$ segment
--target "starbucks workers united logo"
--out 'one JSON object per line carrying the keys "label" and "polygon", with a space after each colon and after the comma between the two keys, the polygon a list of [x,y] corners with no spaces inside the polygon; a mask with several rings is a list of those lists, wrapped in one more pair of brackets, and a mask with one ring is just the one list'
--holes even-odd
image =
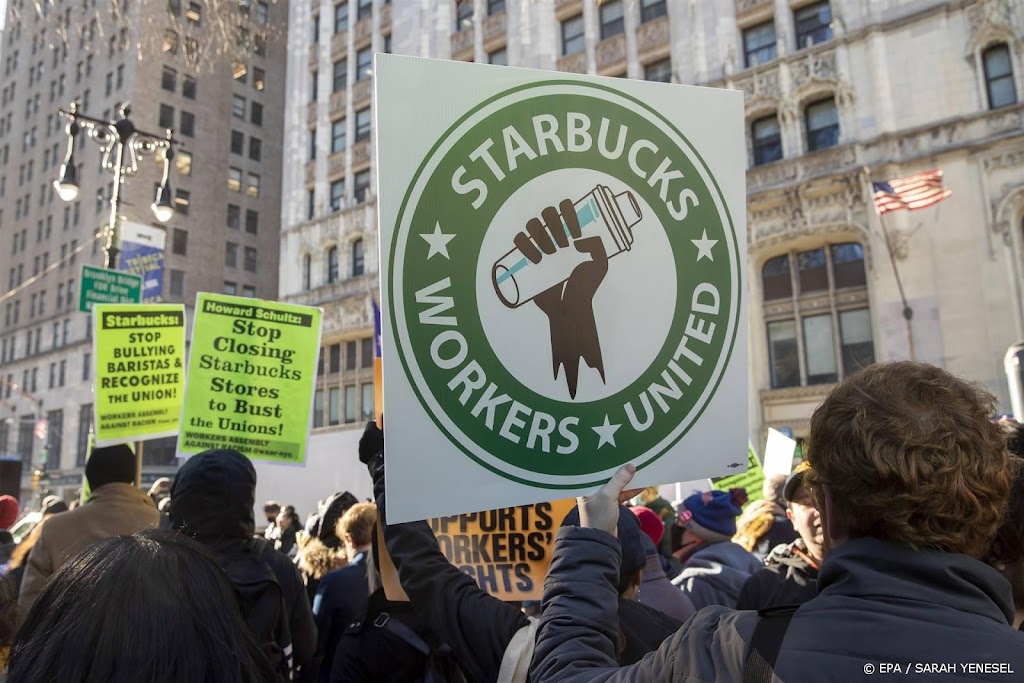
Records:
{"label": "starbucks workers united logo", "polygon": [[732,350],[740,312],[741,278],[735,232],[719,187],[696,150],[667,119],[636,100],[607,87],[574,81],[549,81],[515,88],[484,102],[451,127],[426,156],[403,200],[391,248],[389,302],[400,360],[420,402],[439,428],[470,458],[509,479],[548,488],[596,485],[625,462],[648,465],[678,442],[712,398]]}

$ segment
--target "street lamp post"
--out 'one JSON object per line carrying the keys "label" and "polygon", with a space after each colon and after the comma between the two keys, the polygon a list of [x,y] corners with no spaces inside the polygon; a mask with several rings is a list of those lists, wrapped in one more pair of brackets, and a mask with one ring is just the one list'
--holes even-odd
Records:
{"label": "street lamp post", "polygon": [[164,151],[163,176],[151,208],[159,222],[166,222],[174,215],[169,182],[170,163],[174,155],[173,146],[177,143],[170,128],[163,136],[139,130],[129,118],[130,103],[119,105],[117,119],[109,122],[94,118],[78,111],[78,101],[73,101],[67,111],[60,109],[58,113],[68,119],[66,131],[68,136],[67,152],[54,185],[61,199],[67,202],[73,201],[78,197],[79,189],[74,156],[76,139],[79,133],[83,131],[100,146],[103,155],[102,168],[113,173],[114,181],[110,201],[111,209],[108,223],[104,229],[105,268],[116,269],[120,243],[120,223],[119,216],[121,189],[126,177],[133,175],[138,171],[138,158],[140,154],[154,155],[160,150]]}

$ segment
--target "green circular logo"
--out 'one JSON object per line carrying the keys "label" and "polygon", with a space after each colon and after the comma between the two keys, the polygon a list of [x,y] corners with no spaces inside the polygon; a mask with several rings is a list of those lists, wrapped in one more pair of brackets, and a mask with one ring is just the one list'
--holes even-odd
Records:
{"label": "green circular logo", "polygon": [[637,100],[607,87],[575,81],[546,81],[505,91],[471,110],[440,138],[419,168],[403,200],[390,251],[388,302],[402,367],[423,407],[452,443],[477,462],[511,480],[552,489],[588,486],[601,482],[626,461],[643,467],[665,454],[682,438],[712,397],[731,354],[739,322],[742,277],[735,230],[717,183],[696,150],[669,121]]}

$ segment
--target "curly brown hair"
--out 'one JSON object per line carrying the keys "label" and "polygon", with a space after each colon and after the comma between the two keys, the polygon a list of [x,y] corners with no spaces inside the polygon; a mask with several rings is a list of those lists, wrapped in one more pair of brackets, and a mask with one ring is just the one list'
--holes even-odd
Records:
{"label": "curly brown hair", "polygon": [[812,415],[808,457],[811,467],[808,479],[821,508],[821,487],[827,487],[833,499],[835,513],[848,522],[850,537],[874,537],[914,548],[963,553],[979,559],[986,554],[1003,517],[1011,482],[1008,451],[1001,428],[990,420],[995,411],[995,397],[978,385],[969,383],[929,364],[902,361],[869,366],[835,388]]}

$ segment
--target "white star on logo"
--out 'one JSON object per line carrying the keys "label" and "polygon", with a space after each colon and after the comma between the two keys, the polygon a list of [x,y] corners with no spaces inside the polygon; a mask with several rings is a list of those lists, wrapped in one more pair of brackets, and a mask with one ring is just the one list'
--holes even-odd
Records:
{"label": "white star on logo", "polygon": [[448,243],[457,235],[443,233],[438,222],[433,233],[424,233],[419,235],[429,243],[429,250],[427,258],[432,258],[435,254],[439,254],[450,260],[447,247]]}
{"label": "white star on logo", "polygon": [[622,426],[619,424],[611,424],[608,415],[606,414],[603,425],[599,427],[592,427],[599,437],[598,449],[609,442],[613,447],[616,447],[615,437],[614,439],[615,432]]}
{"label": "white star on logo", "polygon": [[708,260],[713,261],[713,257],[711,249],[716,244],[718,240],[709,240],[705,229],[700,240],[690,240],[698,249],[697,262],[706,257]]}

